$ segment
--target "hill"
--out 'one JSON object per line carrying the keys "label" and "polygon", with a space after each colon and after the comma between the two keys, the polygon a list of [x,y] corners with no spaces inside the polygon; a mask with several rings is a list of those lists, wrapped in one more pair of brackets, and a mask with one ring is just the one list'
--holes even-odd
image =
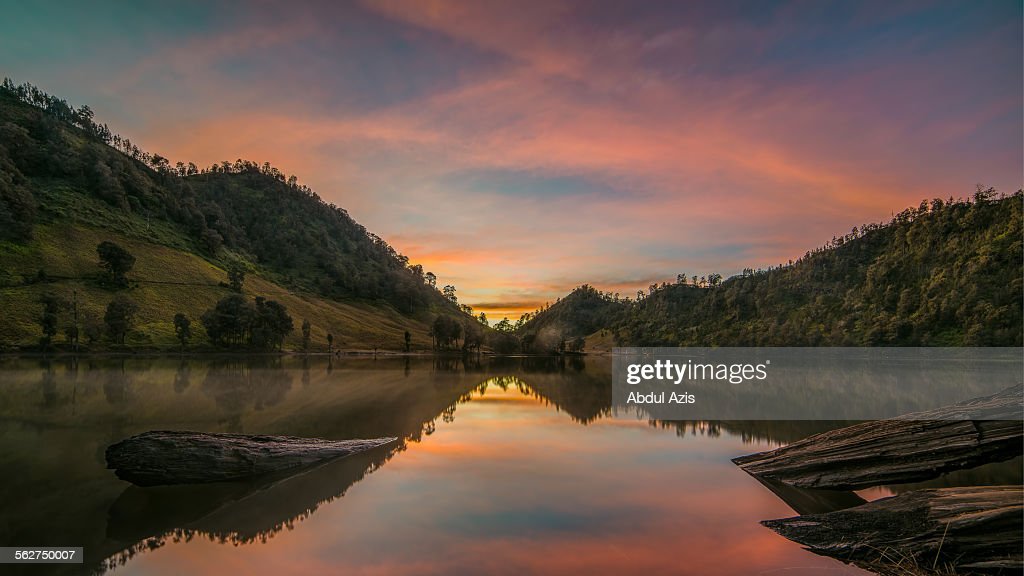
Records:
{"label": "hill", "polygon": [[600,291],[589,285],[582,285],[551,306],[537,311],[529,316],[527,321],[516,329],[515,333],[520,339],[524,349],[530,351],[550,351],[575,352],[582,351],[584,344],[584,338],[620,322],[629,308],[629,302]]}
{"label": "hill", "polygon": [[[30,348],[40,342],[44,300],[56,301],[57,344],[70,324],[79,327],[79,340],[85,345],[87,324],[103,318],[109,302],[124,295],[138,306],[124,345],[160,349],[176,346],[173,317],[181,312],[191,320],[192,346],[209,347],[200,317],[220,300],[238,292],[230,287],[228,271],[244,274],[240,293],[256,307],[256,296],[283,304],[294,322],[284,344],[293,350],[302,346],[301,323],[309,319],[314,349],[325,349],[328,332],[341,347],[403,349],[408,331],[414,350],[431,347],[431,323],[440,315],[466,324],[474,321],[436,288],[436,279],[352,219],[344,210],[321,200],[313,191],[268,165],[238,160],[200,169],[191,164],[171,167],[164,157],[146,152],[94,121],[89,107],[76,108],[27,84],[18,86],[6,79],[0,89],[0,314],[0,348]],[[107,240],[125,248],[136,260],[121,287],[104,281],[96,247]],[[101,332],[91,349],[111,348],[110,338]],[[74,304],[77,300],[79,322],[74,322]]]}
{"label": "hill", "polygon": [[[560,327],[554,339],[574,338],[591,329],[586,345],[651,346],[1020,346],[1024,337],[1022,314],[1024,279],[1022,240],[1022,192],[997,198],[994,190],[979,189],[971,200],[937,199],[903,211],[887,223],[862,226],[791,263],[765,270],[750,270],[722,282],[717,274],[694,281],[679,276],[677,283],[654,286],[635,301],[618,302],[585,286],[526,322],[518,331],[524,335]],[[594,315],[603,300],[605,313]]]}

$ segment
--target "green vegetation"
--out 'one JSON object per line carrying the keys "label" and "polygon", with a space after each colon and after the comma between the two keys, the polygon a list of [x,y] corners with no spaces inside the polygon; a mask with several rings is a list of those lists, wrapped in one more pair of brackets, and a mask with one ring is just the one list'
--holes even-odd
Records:
{"label": "green vegetation", "polygon": [[610,346],[745,345],[1022,345],[1022,192],[1004,199],[980,187],[971,200],[937,199],[901,213],[889,223],[862,226],[789,264],[725,279],[719,274],[688,277],[679,273],[674,284],[653,285],[633,300],[582,286],[555,304],[510,324],[505,318],[493,330],[465,304],[459,304],[454,285],[437,286],[437,279],[354,221],[343,209],[323,202],[312,190],[266,163],[237,160],[200,169],[145,152],[96,121],[87,106],[76,108],[27,84],[17,85],[5,78],[0,93],[0,350],[79,349],[81,335],[88,351],[107,349],[204,350],[227,347],[264,350],[385,349],[565,353]]}
{"label": "green vegetation", "polygon": [[[0,312],[0,350],[77,347],[80,332],[88,349],[208,349],[230,345],[259,349],[378,348],[420,350],[430,349],[430,325],[438,315],[462,322],[473,321],[436,288],[436,276],[423,270],[351,219],[343,209],[322,202],[314,192],[269,165],[239,160],[200,169],[191,164],[171,166],[163,156],[147,153],[94,120],[88,107],[74,107],[27,84],[17,85],[6,79],[0,87]],[[239,336],[219,323],[195,322],[232,294],[242,297],[246,317]],[[315,319],[298,337],[293,329],[293,316]]]}
{"label": "green vegetation", "polygon": [[135,264],[135,258],[129,252],[120,246],[110,241],[104,241],[97,246],[97,250],[100,260],[99,266],[105,271],[106,279],[112,286],[122,287],[127,285],[127,274]]}
{"label": "green vegetation", "polygon": [[525,343],[536,337],[535,350],[551,350],[568,340],[585,334],[589,343],[632,346],[1020,346],[1024,337],[1022,245],[1022,192],[998,199],[994,190],[979,188],[971,200],[937,199],[899,213],[889,224],[873,224],[858,228],[791,263],[766,270],[748,270],[723,282],[718,274],[688,279],[680,273],[675,284],[653,285],[632,302],[583,286],[552,306],[537,313],[517,331]]}
{"label": "green vegetation", "polygon": [[523,351],[536,352],[551,352],[582,351],[585,345],[584,338],[609,326],[617,325],[623,318],[629,307],[628,301],[613,294],[607,294],[588,285],[584,285],[575,289],[568,295],[551,306],[525,316],[512,328],[521,341]]}

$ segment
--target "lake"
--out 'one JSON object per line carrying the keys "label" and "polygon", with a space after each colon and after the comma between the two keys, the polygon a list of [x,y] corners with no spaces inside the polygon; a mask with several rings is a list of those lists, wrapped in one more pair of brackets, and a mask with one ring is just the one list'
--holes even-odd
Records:
{"label": "lake", "polygon": [[[21,567],[26,574],[104,572],[116,575],[243,574],[624,574],[865,574],[858,569],[810,553],[761,526],[758,521],[796,515],[788,505],[729,461],[733,457],[767,449],[840,424],[821,422],[655,422],[611,417],[611,361],[605,358],[491,358],[468,360],[441,358],[340,359],[289,357],[164,358],[0,359],[0,546],[84,546],[86,564]],[[118,479],[104,466],[105,447],[132,434],[162,429],[293,435],[334,439],[398,436],[401,444],[325,464],[298,475],[239,483],[140,489]],[[1020,459],[940,478],[929,485],[1021,482]],[[862,492],[868,498],[890,495],[890,488]]]}

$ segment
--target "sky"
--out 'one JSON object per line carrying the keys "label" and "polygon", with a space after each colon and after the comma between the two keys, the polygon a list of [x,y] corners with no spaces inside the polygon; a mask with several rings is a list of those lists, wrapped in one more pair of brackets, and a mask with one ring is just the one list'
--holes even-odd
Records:
{"label": "sky", "polygon": [[585,283],[625,295],[678,275],[731,274],[786,262],[860,224],[882,221],[925,198],[970,196],[979,183],[1011,194],[1023,184],[1022,4],[1018,1],[904,2],[751,2],[376,0],[353,2],[0,2],[0,73],[94,109],[98,120],[152,152],[202,166],[238,158],[271,163],[309,186],[457,291],[461,301],[494,318],[514,318]]}

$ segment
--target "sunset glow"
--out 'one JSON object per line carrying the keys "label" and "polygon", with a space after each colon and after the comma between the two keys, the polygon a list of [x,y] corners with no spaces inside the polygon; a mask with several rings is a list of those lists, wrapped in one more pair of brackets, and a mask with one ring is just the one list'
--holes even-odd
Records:
{"label": "sunset glow", "polygon": [[789,261],[862,223],[880,221],[925,198],[970,195],[978,182],[1010,194],[1022,185],[1022,10],[1019,2],[857,3],[754,2],[666,3],[383,1],[348,3],[217,4],[94,4],[47,9],[29,4],[8,6],[0,50],[2,73],[93,107],[98,119],[155,153],[204,166],[236,157],[270,162],[303,181],[447,284],[458,287],[459,300],[497,319],[531,310],[584,282],[625,295],[677,275],[730,274]]}

